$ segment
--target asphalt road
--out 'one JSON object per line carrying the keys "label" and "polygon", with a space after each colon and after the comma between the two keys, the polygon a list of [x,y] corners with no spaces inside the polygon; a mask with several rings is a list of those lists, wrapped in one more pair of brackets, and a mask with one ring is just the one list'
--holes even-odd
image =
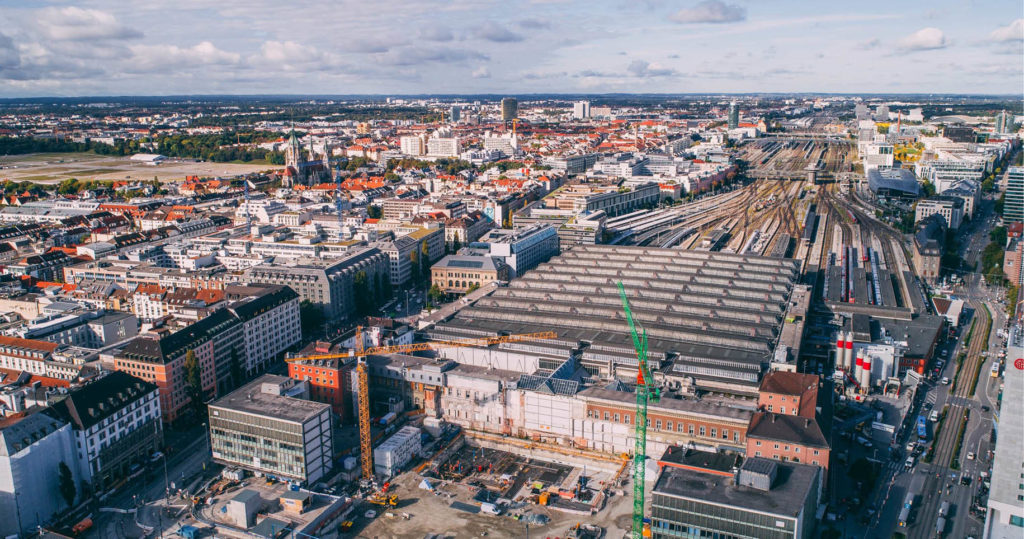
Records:
{"label": "asphalt road", "polygon": [[[163,462],[157,461],[148,474],[144,474],[99,505],[103,508],[130,511],[134,509],[138,513],[123,513],[97,510],[94,514],[94,526],[82,537],[111,538],[119,539],[141,537],[143,533],[136,524],[136,520],[143,525],[164,530],[165,534],[177,528],[172,519],[162,512],[165,506],[165,480]],[[182,488],[183,480],[203,471],[204,465],[208,465],[211,457],[207,437],[204,430],[195,429],[196,435],[190,439],[181,440],[173,455],[167,457],[167,486],[173,483],[175,488]],[[183,500],[172,498],[171,505],[184,505]],[[168,443],[178,443],[176,439]]]}
{"label": "asphalt road", "polygon": [[[936,449],[931,463],[919,462],[910,473],[904,470],[902,462],[889,462],[879,482],[885,485],[879,495],[883,506],[875,523],[865,537],[889,537],[894,530],[902,531],[912,538],[935,537],[939,505],[947,500],[951,507],[944,532],[946,537],[981,537],[982,521],[969,515],[972,500],[980,485],[979,472],[990,470],[989,445],[998,381],[990,376],[991,363],[1003,345],[996,332],[1007,323],[1004,308],[999,302],[1003,291],[982,284],[979,274],[965,275],[964,286],[955,292],[970,305],[976,325],[970,344],[965,351],[962,339],[966,336],[969,323],[965,324],[956,345],[939,377],[955,378],[955,359],[962,350],[968,353],[956,386],[926,383],[921,389],[921,405],[928,403],[936,411],[947,407],[947,418],[938,439],[932,441]],[[988,240],[992,202],[989,198],[984,201],[964,243],[963,257],[969,261],[976,261]],[[907,492],[918,489],[909,529],[897,528],[897,518]],[[983,346],[982,329],[988,317],[983,305],[987,305],[993,319],[988,343],[989,357],[982,357]],[[963,411],[970,410],[962,448],[957,456],[955,443]],[[970,397],[971,378],[978,361],[983,362],[975,395]],[[908,430],[899,442],[901,447],[917,436],[913,428]],[[961,470],[950,469],[950,463],[958,456]],[[961,474],[971,477],[970,485],[960,485]],[[977,455],[974,460],[967,459],[969,451]],[[982,412],[982,406],[988,406],[990,411]],[[914,418],[920,411],[911,413]]]}

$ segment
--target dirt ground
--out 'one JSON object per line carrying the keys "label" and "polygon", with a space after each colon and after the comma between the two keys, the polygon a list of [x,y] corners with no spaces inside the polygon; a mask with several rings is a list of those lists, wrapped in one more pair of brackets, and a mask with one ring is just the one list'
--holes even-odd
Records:
{"label": "dirt ground", "polygon": [[[605,538],[621,539],[629,528],[632,508],[631,489],[627,486],[621,495],[616,495],[614,488],[600,511],[593,515],[573,514],[531,503],[514,502],[504,514],[498,516],[472,511],[479,509],[479,502],[473,499],[478,491],[478,485],[487,481],[479,477],[471,476],[457,482],[427,479],[434,487],[433,492],[419,488],[422,476],[413,470],[400,475],[391,482],[390,491],[396,493],[400,501],[397,508],[382,511],[377,507],[367,504],[357,510],[353,528],[347,536],[371,539],[396,538],[422,538],[434,533],[446,537],[495,537],[499,538],[548,537],[565,537],[567,529],[579,523],[599,525],[605,529]],[[544,515],[550,520],[544,525],[526,523],[532,515]],[[374,509],[379,513],[373,520],[365,516],[366,510]],[[495,459],[495,470],[502,457],[498,452],[492,452]],[[538,466],[524,460],[523,464]]]}
{"label": "dirt ground", "polygon": [[9,180],[17,182],[30,181],[37,183],[56,183],[69,178],[84,180],[101,180],[105,181],[124,180],[132,181],[157,179],[162,182],[182,181],[187,176],[194,175],[204,177],[229,177],[248,173],[282,168],[273,165],[200,162],[172,159],[155,166],[133,162],[127,157],[103,156],[90,153],[43,153],[13,156],[0,156],[0,181]]}

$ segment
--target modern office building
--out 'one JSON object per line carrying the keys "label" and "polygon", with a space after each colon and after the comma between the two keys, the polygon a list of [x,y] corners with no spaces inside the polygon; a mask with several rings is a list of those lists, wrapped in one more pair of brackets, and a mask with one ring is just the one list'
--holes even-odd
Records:
{"label": "modern office building", "polygon": [[389,274],[389,258],[378,249],[372,247],[354,248],[348,255],[335,259],[303,259],[294,264],[264,264],[248,269],[246,277],[249,282],[287,285],[299,294],[300,300],[307,300],[321,307],[329,319],[345,319],[355,312],[355,303],[353,293],[353,283],[357,273],[366,272],[369,283],[376,283],[378,273]]}
{"label": "modern office building", "polygon": [[577,120],[590,119],[590,101],[579,101],[573,103],[573,119]]}
{"label": "modern office building", "polygon": [[1009,167],[1007,174],[1007,183],[1005,192],[1004,221],[1008,223],[1013,222],[1024,222],[1024,167]]}
{"label": "modern office building", "polygon": [[738,105],[735,101],[731,101],[729,106],[727,126],[729,130],[733,130],[738,128],[739,122],[739,110]]}
{"label": "modern office building", "polygon": [[37,525],[46,525],[54,514],[67,508],[59,488],[59,467],[62,462],[68,466],[76,486],[81,481],[73,448],[74,440],[70,424],[46,410],[19,418],[0,421],[0,516],[0,537],[28,537],[37,529]]}
{"label": "modern office building", "polygon": [[309,388],[306,384],[284,376],[263,375],[209,405],[210,441],[214,460],[229,466],[238,466],[251,471],[310,485],[324,478],[331,468],[333,456],[333,436],[330,405],[307,400]]}
{"label": "modern office building", "polygon": [[1024,421],[1015,415],[1019,412],[1013,408],[1024,402],[1024,370],[1014,367],[1013,362],[1024,356],[1024,328],[1018,325],[1011,328],[1007,349],[1008,364],[1004,370],[1004,384],[1001,403],[1002,420],[998,422],[998,435],[996,443],[983,539],[1018,539],[1024,535],[1024,469]]}
{"label": "modern office building", "polygon": [[67,397],[53,406],[53,411],[60,417],[71,424],[74,437],[75,464],[81,481],[90,483],[95,492],[100,492],[129,475],[133,466],[146,463],[152,454],[160,450],[163,444],[163,431],[161,423],[161,406],[156,385],[119,371],[115,371],[72,391]]}
{"label": "modern office building", "polygon": [[501,118],[503,122],[509,122],[517,118],[518,118],[518,102],[517,98],[508,97],[501,99]]}
{"label": "modern office building", "polygon": [[510,268],[510,277],[518,276],[555,256],[559,253],[559,242],[557,230],[549,225],[541,224],[519,229],[492,229],[477,241],[469,245],[468,254],[489,256],[498,258]]}
{"label": "modern office building", "polygon": [[670,447],[658,464],[663,467],[652,492],[651,535],[654,539],[706,538],[806,539],[813,536],[817,504],[822,472],[819,467],[752,457],[747,457],[736,471],[736,458],[723,453],[708,453],[680,447]]}
{"label": "modern office building", "polygon": [[945,220],[947,228],[957,230],[962,223],[964,215],[963,200],[958,197],[952,197],[938,196],[925,199],[918,202],[915,211],[915,224],[935,214],[942,216]]}

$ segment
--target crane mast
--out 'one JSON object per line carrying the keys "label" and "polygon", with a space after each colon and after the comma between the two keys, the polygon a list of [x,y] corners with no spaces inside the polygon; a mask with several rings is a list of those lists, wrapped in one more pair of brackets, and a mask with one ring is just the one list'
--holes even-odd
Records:
{"label": "crane mast", "polygon": [[364,347],[361,326],[356,326],[355,341],[352,353],[325,354],[286,358],[285,362],[313,361],[357,357],[356,370],[358,398],[358,420],[362,476],[364,481],[368,482],[374,479],[367,364],[367,357],[371,355],[406,353],[451,347],[466,347],[489,346],[505,343],[557,338],[557,333],[550,331],[522,334],[517,334],[469,339],[452,340],[389,346]]}
{"label": "crane mast", "polygon": [[358,420],[360,444],[360,454],[363,479],[368,481],[373,478],[372,444],[369,411],[369,401],[368,378],[366,356],[362,354],[364,348],[363,344],[361,327],[357,327],[355,334],[355,346],[356,354],[359,355],[356,368],[358,389]]}
{"label": "crane mast", "polygon": [[633,507],[631,537],[637,539],[651,535],[644,527],[646,446],[648,404],[650,400],[658,401],[660,395],[658,389],[653,386],[653,380],[647,364],[647,337],[645,329],[638,332],[623,284],[617,283],[626,318],[629,324],[631,335],[638,361],[636,391],[636,400],[635,441],[633,459]]}

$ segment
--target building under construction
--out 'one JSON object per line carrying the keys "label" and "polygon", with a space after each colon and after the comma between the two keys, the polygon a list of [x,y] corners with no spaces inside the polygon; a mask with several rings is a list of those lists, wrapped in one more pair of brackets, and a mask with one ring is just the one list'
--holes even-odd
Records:
{"label": "building under construction", "polygon": [[668,249],[598,245],[580,245],[533,270],[427,331],[431,339],[457,339],[554,330],[558,338],[531,342],[504,343],[493,348],[444,348],[441,354],[462,364],[520,373],[540,373],[545,378],[571,359],[594,381],[630,380],[636,378],[636,358],[615,283],[622,281],[629,296],[635,319],[647,332],[649,340],[648,362],[659,385],[684,395],[712,392],[743,396],[756,396],[759,379],[772,359],[799,271],[798,263],[790,259]]}

